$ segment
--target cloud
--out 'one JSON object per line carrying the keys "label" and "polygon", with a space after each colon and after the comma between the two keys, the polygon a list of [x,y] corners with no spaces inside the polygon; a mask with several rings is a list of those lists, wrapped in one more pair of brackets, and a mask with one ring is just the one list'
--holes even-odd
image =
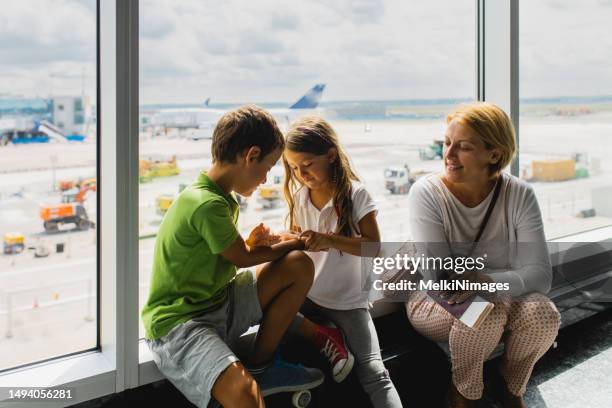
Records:
{"label": "cloud", "polygon": [[268,29],[276,31],[294,31],[298,29],[301,24],[301,20],[299,16],[295,14],[288,11],[282,12],[277,11],[272,13],[268,23]]}
{"label": "cloud", "polygon": [[[177,71],[176,61],[183,60],[180,69],[188,68],[176,82],[187,82],[199,77],[197,93],[199,101],[203,86],[217,101],[224,102],[251,100],[258,95],[264,95],[264,100],[292,100],[315,82],[327,82],[326,99],[402,98],[406,96],[396,84],[403,84],[411,91],[407,97],[427,97],[417,93],[424,88],[417,82],[427,80],[434,84],[442,82],[438,76],[452,78],[450,86],[438,89],[432,97],[472,95],[475,48],[473,30],[474,4],[458,5],[449,0],[440,5],[407,4],[401,1],[375,1],[307,2],[291,1],[280,4],[271,0],[262,0],[255,3],[231,2],[201,4],[197,2],[181,1],[181,9],[173,8],[162,10],[166,17],[180,22],[172,33],[153,41],[147,41],[147,51],[141,54],[141,63],[146,64],[147,58],[157,58],[153,71],[143,70],[143,78],[153,75],[161,78],[164,73],[163,66],[168,60],[168,76]],[[175,96],[187,100],[193,95],[188,86],[177,88],[176,83],[165,95],[183,93]],[[439,58],[445,50],[451,58],[464,54],[451,65]],[[155,13],[154,6],[141,7],[141,13]],[[235,83],[240,85],[237,94],[233,91]],[[427,92],[437,87],[429,86]],[[161,59],[157,55],[168,56]]]}
{"label": "cloud", "polygon": [[367,24],[372,23],[378,23],[382,21],[385,13],[385,4],[383,0],[354,0],[349,3],[351,17],[355,23],[363,23]]}
{"label": "cloud", "polygon": [[[324,100],[473,97],[475,77],[475,2],[450,0],[410,2],[403,0],[340,0],[336,1],[260,0],[256,1],[140,0],[140,45],[141,99],[142,103],[199,101],[210,95],[217,103],[251,101],[292,101],[316,82],[328,83]],[[612,40],[608,27],[612,17],[611,0],[584,0],[577,2],[544,0],[520,3],[520,83],[522,96],[546,96],[603,93],[612,94]],[[30,0],[6,2],[0,15],[0,92],[17,92],[32,96],[53,88],[55,92],[77,92],[80,87],[79,75],[85,66],[88,83],[95,83],[95,0]]]}
{"label": "cloud", "polygon": [[234,52],[242,54],[274,54],[282,52],[284,49],[282,42],[277,38],[258,31],[248,31],[241,33],[240,38],[234,51]]}
{"label": "cloud", "polygon": [[83,1],[58,0],[48,1],[30,0],[26,2],[13,2],[3,3],[0,19],[0,38],[3,44],[0,50],[0,64],[23,66],[26,70],[33,65],[58,61],[73,61],[90,62],[95,59],[96,41],[95,14],[91,12],[92,3],[95,7],[95,0],[87,2]]}
{"label": "cloud", "polygon": [[612,9],[603,7],[600,0],[584,0],[576,3],[569,2],[560,7],[554,2],[523,2],[520,8],[520,84],[522,97],[588,96],[593,95],[612,95],[612,73],[609,69],[612,64],[612,39],[609,34],[609,24],[612,19]]}
{"label": "cloud", "polygon": [[151,13],[142,13],[140,17],[139,27],[141,38],[144,37],[154,39],[159,39],[168,36],[175,28],[175,23],[167,14],[153,12]]}

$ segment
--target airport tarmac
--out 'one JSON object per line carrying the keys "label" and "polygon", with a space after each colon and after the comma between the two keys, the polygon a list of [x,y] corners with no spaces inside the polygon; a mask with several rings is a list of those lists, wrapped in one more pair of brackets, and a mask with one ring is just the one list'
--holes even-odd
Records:
{"label": "airport tarmac", "polygon": [[[0,255],[0,369],[95,346],[96,244],[95,229],[84,231],[64,231],[54,234],[45,233],[37,212],[41,204],[59,200],[59,193],[52,188],[60,179],[95,177],[95,142],[8,146],[0,148],[0,234],[17,231],[25,234],[27,247],[45,242],[52,250],[48,258],[35,258],[32,249],[18,255]],[[579,219],[575,216],[579,211],[591,208],[591,190],[612,184],[612,146],[609,141],[612,136],[612,119],[605,114],[591,117],[529,118],[521,122],[521,168],[526,168],[533,159],[567,158],[576,153],[586,154],[591,165],[589,178],[555,183],[533,183],[542,212],[548,239],[612,224],[612,218],[600,216]],[[388,166],[409,165],[411,171],[428,173],[442,170],[442,160],[422,161],[418,150],[443,137],[445,124],[441,121],[340,121],[332,122],[353,164],[378,206],[378,220],[384,242],[408,240],[406,195],[392,195],[385,189],[383,171]],[[140,145],[140,157],[176,155],[181,174],[140,184],[139,229],[141,237],[139,259],[140,305],[145,301],[151,267],[155,232],[162,219],[156,212],[155,198],[161,194],[177,194],[180,184],[193,182],[200,170],[210,166],[210,140],[194,141],[179,137],[151,137],[143,134]],[[272,210],[261,208],[254,194],[240,217],[240,229],[244,233],[261,221],[275,230],[282,230],[286,210],[284,205]],[[64,243],[64,252],[54,252],[58,243]]]}

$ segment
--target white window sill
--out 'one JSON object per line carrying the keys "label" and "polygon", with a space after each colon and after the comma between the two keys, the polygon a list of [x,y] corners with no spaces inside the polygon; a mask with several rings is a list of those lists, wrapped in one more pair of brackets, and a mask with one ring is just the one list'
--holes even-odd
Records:
{"label": "white window sill", "polygon": [[558,243],[579,242],[589,243],[600,242],[607,242],[612,241],[612,226],[607,226],[609,227],[604,227],[567,236],[556,239],[551,240],[550,242]]}
{"label": "white window sill", "polygon": [[553,266],[565,263],[612,250],[612,226],[610,226],[555,239],[548,242],[552,245],[550,249],[550,254]]}
{"label": "white window sill", "polygon": [[[114,393],[116,389],[116,384],[115,370],[105,356],[100,351],[84,353],[30,366],[0,374],[0,387],[12,388],[23,387],[64,387],[73,389],[73,399],[63,402],[63,405],[71,405]],[[29,404],[22,402],[9,403],[0,401],[2,407],[8,406],[23,407]]]}
{"label": "white window sill", "polygon": [[153,359],[150,351],[144,340],[141,339],[139,342],[139,385],[143,385],[164,379],[164,377],[158,369]]}

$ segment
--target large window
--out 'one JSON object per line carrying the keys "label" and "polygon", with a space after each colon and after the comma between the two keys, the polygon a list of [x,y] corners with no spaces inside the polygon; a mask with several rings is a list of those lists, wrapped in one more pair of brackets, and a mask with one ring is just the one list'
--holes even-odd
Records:
{"label": "large window", "polygon": [[54,0],[3,3],[0,18],[0,185],[0,236],[3,241],[0,259],[0,371],[41,360],[97,347],[97,219],[96,126],[93,113],[96,100],[96,0],[68,1]]}
{"label": "large window", "polygon": [[563,1],[523,1],[520,6],[520,176],[533,183],[542,210],[547,238],[551,239],[612,224],[612,143],[612,72],[609,68],[612,64],[610,51],[612,44],[609,34],[609,23],[612,18],[612,3],[595,0],[586,0],[581,2]]}
{"label": "large window", "polygon": [[[408,229],[405,223],[406,195],[411,178],[442,169],[437,141],[443,137],[445,115],[458,101],[475,99],[475,2],[437,1],[427,3],[395,1],[323,3],[317,2],[231,2],[217,3],[183,2],[179,8],[167,2],[142,0],[140,16],[141,183],[140,188],[140,303],[142,308],[148,291],[155,235],[164,212],[181,189],[211,164],[210,150],[212,129],[222,112],[245,103],[254,102],[270,109],[284,130],[292,120],[304,114],[317,113],[328,119],[335,128],[357,172],[375,198],[379,209],[378,221],[385,241],[397,241],[408,238]],[[240,217],[240,227],[244,234],[260,221],[276,230],[283,229],[286,209],[282,195],[283,168],[278,166],[254,195],[246,199]],[[289,108],[309,90],[320,96],[320,103],[311,109]]]}
{"label": "large window", "polygon": [[[0,227],[0,387],[63,385],[78,387],[77,402],[135,387],[161,378],[138,336],[144,335],[137,318],[148,292],[156,234],[165,212],[182,189],[210,166],[211,133],[221,113],[250,101],[271,109],[283,130],[302,113],[322,114],[336,129],[360,177],[374,197],[379,208],[378,221],[385,241],[407,240],[406,194],[411,180],[443,168],[440,157],[445,115],[456,103],[476,99],[476,60],[479,64],[479,93],[504,106],[514,106],[514,48],[513,2],[436,0],[429,2],[377,1],[303,2],[256,1],[201,2],[194,0],[30,0],[3,4],[0,21]],[[608,57],[612,8],[605,1],[589,0],[576,5],[568,1],[520,2],[520,167],[518,175],[534,184],[550,239],[611,224],[611,174],[612,93]],[[255,223],[264,222],[277,231],[284,228],[285,205],[278,191],[284,171],[275,167],[264,186],[244,200],[239,226],[244,235]],[[306,109],[289,109],[307,91],[319,102]],[[610,228],[600,228],[585,239],[606,239]],[[101,53],[96,67],[96,39]],[[53,363],[30,364],[50,358]],[[74,352],[72,358],[53,359]],[[579,250],[580,262],[588,255]],[[134,146],[139,143],[139,162]]]}

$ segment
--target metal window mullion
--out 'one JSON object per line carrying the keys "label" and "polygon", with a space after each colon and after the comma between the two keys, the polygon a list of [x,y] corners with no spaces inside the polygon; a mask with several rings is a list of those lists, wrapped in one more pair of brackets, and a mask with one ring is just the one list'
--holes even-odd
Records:
{"label": "metal window mullion", "polygon": [[138,175],[138,0],[100,1],[100,81],[101,103],[100,109],[101,131],[101,218],[100,226],[101,264],[101,317],[100,328],[101,350],[116,370],[116,392],[138,386]]}
{"label": "metal window mullion", "polygon": [[[482,85],[480,99],[496,104],[506,111],[510,116],[517,131],[517,144],[519,140],[518,134],[519,118],[519,49],[518,41],[519,17],[518,13],[519,7],[519,0],[509,0],[505,1],[493,0],[479,0],[479,7],[478,11],[481,17],[479,24],[481,39],[479,46],[479,56],[482,63],[479,69],[479,80]],[[511,172],[515,177],[519,175],[518,153],[511,166]]]}
{"label": "metal window mullion", "polygon": [[511,165],[511,173],[515,176],[519,177],[519,159],[520,145],[519,118],[520,114],[519,73],[519,0],[511,0],[510,5],[510,26],[511,30],[510,37],[510,61],[511,65],[510,70],[511,74],[510,85],[511,89],[510,114],[516,133],[517,154]]}
{"label": "metal window mullion", "polygon": [[[117,0],[118,31],[117,46],[120,57],[117,65],[118,81],[117,126],[118,197],[118,226],[119,234],[116,247],[118,256],[117,262],[118,278],[117,286],[118,300],[117,324],[119,333],[124,333],[120,340],[124,342],[120,349],[124,355],[119,359],[123,369],[118,372],[118,386],[127,389],[138,386],[138,343],[139,313],[138,309],[139,299],[138,276],[138,213],[139,187],[138,183],[139,133],[138,123],[139,119],[139,32],[138,27],[139,0]],[[119,380],[123,374],[123,385]]]}
{"label": "metal window mullion", "polygon": [[476,99],[480,101],[485,101],[485,72],[484,67],[485,51],[485,38],[484,34],[485,28],[485,21],[484,17],[485,5],[485,0],[475,0],[476,4],[476,31],[475,29],[476,36]]}

